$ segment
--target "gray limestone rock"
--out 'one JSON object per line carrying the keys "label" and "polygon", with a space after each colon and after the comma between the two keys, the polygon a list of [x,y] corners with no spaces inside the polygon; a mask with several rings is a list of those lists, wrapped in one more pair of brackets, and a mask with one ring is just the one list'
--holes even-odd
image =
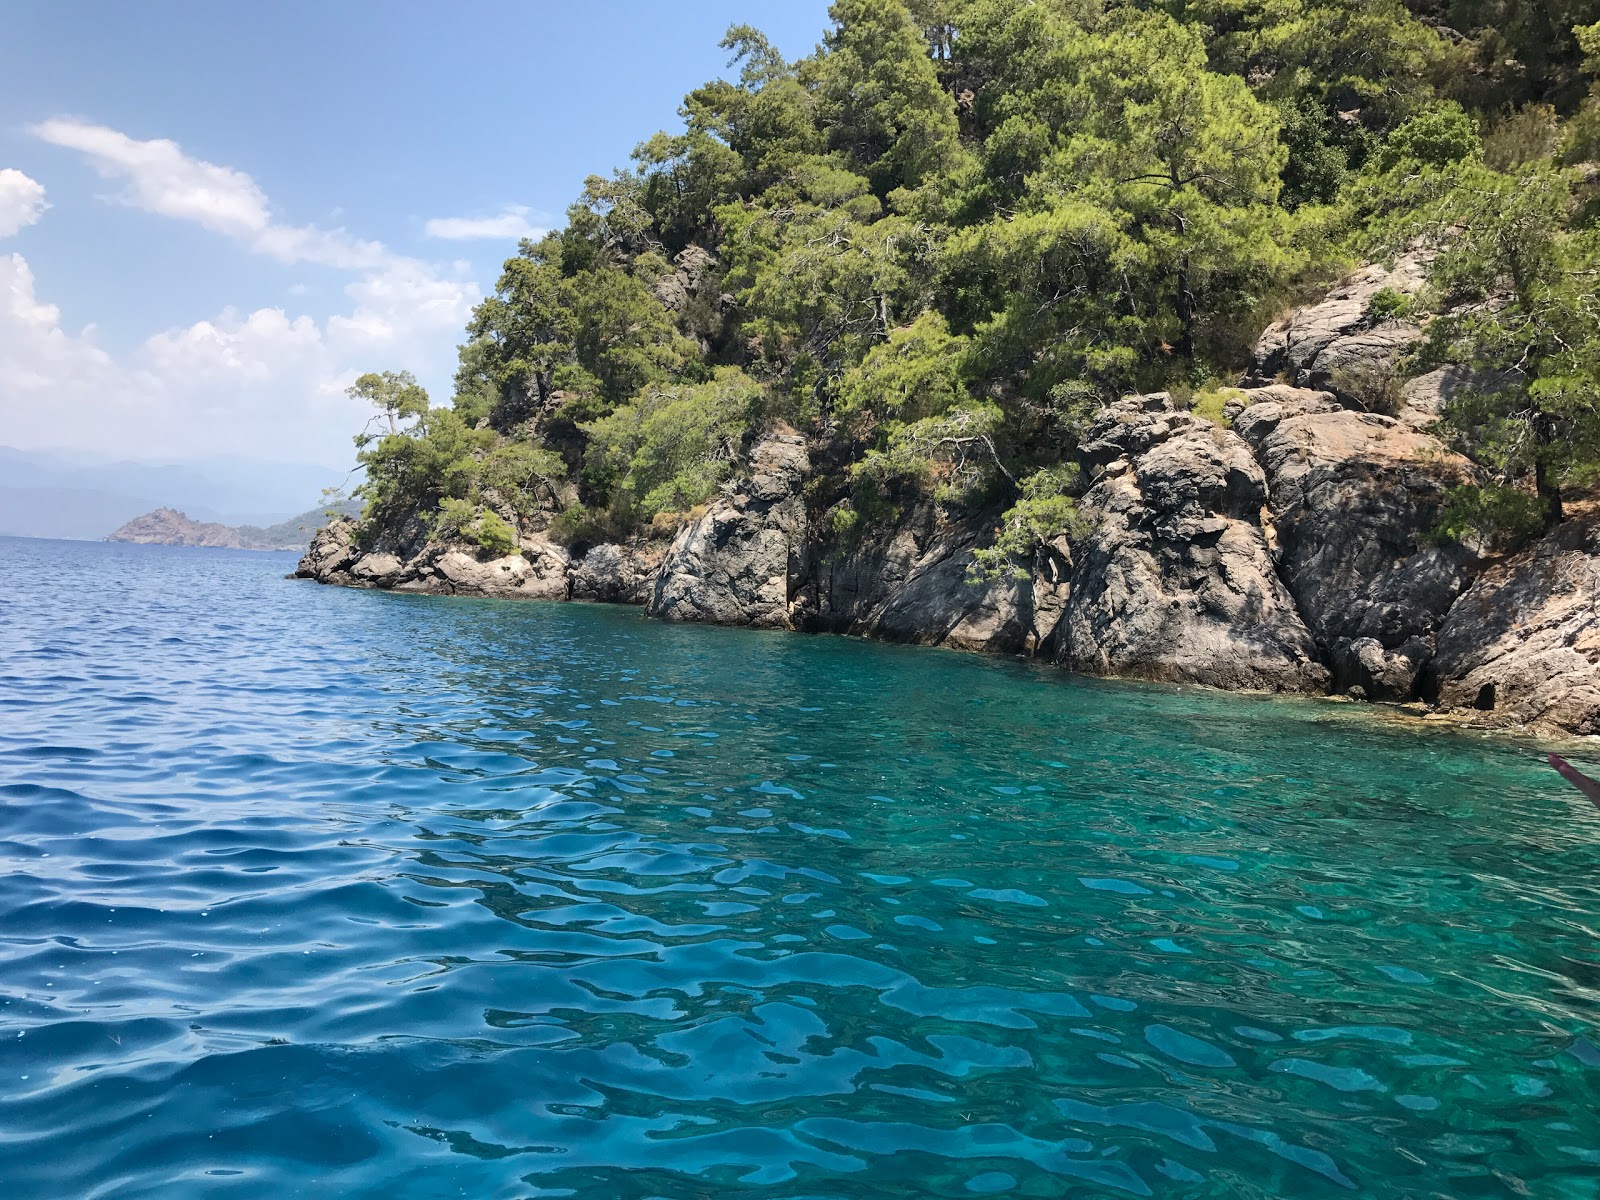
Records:
{"label": "gray limestone rock", "polygon": [[592,547],[577,563],[571,573],[571,599],[638,605],[647,605],[653,592],[657,573],[664,555],[659,543],[605,543]]}
{"label": "gray limestone rock", "polygon": [[[1085,454],[1099,478],[1082,501],[1093,531],[1075,542],[1069,592],[1057,637],[1059,662],[1089,673],[1267,690],[1321,690],[1328,679],[1310,636],[1276,574],[1260,519],[1267,497],[1265,475],[1243,440],[1228,430],[1178,410],[1168,398],[1132,397],[1102,412],[1086,441]],[[1114,451],[1123,458],[1104,461]]]}
{"label": "gray limestone rock", "polygon": [[777,628],[790,627],[791,584],[798,582],[804,562],[807,534],[806,504],[801,488],[811,468],[804,438],[791,430],[769,433],[752,450],[749,476],[728,487],[698,518],[678,532],[662,564],[648,607],[648,614],[669,620]]}
{"label": "gray limestone rock", "polygon": [[[1265,469],[1279,573],[1335,673],[1336,687],[1359,683],[1375,699],[1411,699],[1435,629],[1471,577],[1472,556],[1460,548],[1434,545],[1430,536],[1439,519],[1447,488],[1467,477],[1470,467],[1436,440],[1395,419],[1341,409],[1322,400],[1304,397],[1251,406],[1234,423]],[[1371,647],[1352,648],[1352,643],[1369,640],[1398,660],[1376,671]]]}
{"label": "gray limestone rock", "polygon": [[1600,735],[1600,525],[1592,522],[1567,524],[1521,554],[1485,570],[1452,607],[1437,635],[1437,651],[1430,668],[1437,703],[1445,709],[1474,711],[1483,723],[1525,725],[1577,735]]}

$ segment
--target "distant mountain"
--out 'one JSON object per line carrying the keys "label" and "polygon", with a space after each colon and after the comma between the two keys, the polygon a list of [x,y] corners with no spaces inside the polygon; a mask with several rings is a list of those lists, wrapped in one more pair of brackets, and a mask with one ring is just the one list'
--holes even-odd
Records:
{"label": "distant mountain", "polygon": [[359,513],[360,503],[346,499],[332,506],[321,506],[265,528],[249,524],[233,526],[217,522],[197,521],[170,507],[161,507],[125,523],[104,539],[111,542],[254,550],[301,550],[307,546],[316,530],[327,523],[330,513],[353,516]]}
{"label": "distant mountain", "polygon": [[346,472],[333,467],[237,458],[208,459],[203,462],[162,464],[95,460],[59,452],[21,450],[0,446],[0,535],[94,539],[142,514],[164,506],[179,510],[195,521],[267,527],[286,520],[294,521],[305,498],[346,479]]}

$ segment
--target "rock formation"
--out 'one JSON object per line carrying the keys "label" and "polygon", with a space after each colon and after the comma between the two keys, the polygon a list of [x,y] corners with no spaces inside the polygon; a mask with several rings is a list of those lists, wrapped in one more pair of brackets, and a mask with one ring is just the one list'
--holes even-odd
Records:
{"label": "rock formation", "polygon": [[1092,673],[1271,690],[1321,690],[1328,675],[1317,661],[1313,641],[1276,573],[1260,518],[1268,497],[1265,474],[1240,436],[1177,408],[1165,393],[1128,399],[1102,412],[1082,450],[1096,481],[1082,501],[1093,528],[1073,549],[1074,563],[1058,641],[1058,660],[1075,669]]}
{"label": "rock formation", "polygon": [[1485,723],[1549,728],[1575,734],[1600,734],[1600,524],[1591,521],[1562,527],[1526,551],[1486,570],[1451,608],[1439,630],[1431,672],[1432,697],[1444,708],[1473,711]]}
{"label": "rock formation", "polygon": [[868,536],[832,540],[821,544],[812,557],[816,565],[802,597],[803,628],[897,641],[1001,652],[1035,649],[1043,635],[1032,627],[1035,584],[1029,579],[981,581],[970,579],[974,550],[983,544],[996,515],[992,513],[955,521],[932,504],[917,504],[889,528]]}
{"label": "rock formation", "polygon": [[[1077,671],[1234,688],[1349,694],[1374,700],[1423,701],[1481,723],[1600,734],[1600,521],[1573,522],[1519,554],[1494,563],[1434,536],[1448,488],[1470,478],[1474,468],[1427,432],[1441,402],[1478,381],[1450,367],[1391,388],[1398,354],[1421,334],[1414,324],[1373,319],[1371,298],[1384,288],[1416,290],[1424,264],[1413,255],[1391,269],[1369,268],[1322,301],[1292,313],[1262,336],[1249,386],[1226,405],[1221,423],[1199,416],[1165,393],[1126,398],[1101,410],[1080,446],[1087,531],[1050,538],[1011,578],[976,578],[973,552],[991,543],[1000,519],[996,509],[964,514],[918,500],[894,517],[842,536],[808,496],[812,449],[799,433],[779,427],[748,448],[745,470],[665,544],[647,539],[564,550],[538,528],[522,528],[519,553],[486,561],[470,546],[436,543],[416,516],[358,547],[353,523],[339,520],[317,534],[297,573],[326,582],[409,591],[640,604],[660,619],[822,631],[1047,657]],[[670,286],[693,295],[712,264],[684,260]],[[1373,378],[1383,378],[1398,415],[1369,411]]]}
{"label": "rock formation", "polygon": [[1435,439],[1395,419],[1341,408],[1330,394],[1271,389],[1237,416],[1235,426],[1266,470],[1280,575],[1318,645],[1320,657],[1332,666],[1336,688],[1358,687],[1371,699],[1402,700],[1413,697],[1419,674],[1433,653],[1433,632],[1470,577],[1471,556],[1462,549],[1433,546],[1428,537],[1439,521],[1447,487],[1464,481],[1472,468]]}
{"label": "rock formation", "polygon": [[1254,382],[1267,385],[1280,376],[1297,387],[1331,390],[1358,407],[1370,407],[1361,394],[1393,373],[1399,356],[1419,341],[1423,331],[1411,321],[1376,317],[1371,312],[1372,299],[1384,290],[1412,296],[1422,288],[1431,253],[1413,252],[1400,257],[1391,268],[1377,263],[1363,268],[1317,302],[1297,309],[1265,330],[1256,346],[1249,374]]}
{"label": "rock formation", "polygon": [[801,487],[811,468],[804,438],[791,430],[780,430],[765,437],[752,451],[749,475],[737,482],[677,534],[660,569],[648,607],[649,614],[668,620],[775,628],[790,628],[790,593],[804,566],[807,536],[806,504]]}

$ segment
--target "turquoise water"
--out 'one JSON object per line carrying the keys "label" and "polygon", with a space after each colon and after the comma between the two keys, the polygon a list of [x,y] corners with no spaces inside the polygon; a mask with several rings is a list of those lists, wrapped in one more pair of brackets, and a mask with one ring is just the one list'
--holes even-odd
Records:
{"label": "turquoise water", "polygon": [[1083,681],[1018,662],[825,638],[661,625],[616,608],[464,601],[343,591],[283,580],[290,556],[0,540],[0,1196],[23,1197],[1047,1197],[1600,1196],[1600,817],[1521,746],[1380,721],[1354,707]]}

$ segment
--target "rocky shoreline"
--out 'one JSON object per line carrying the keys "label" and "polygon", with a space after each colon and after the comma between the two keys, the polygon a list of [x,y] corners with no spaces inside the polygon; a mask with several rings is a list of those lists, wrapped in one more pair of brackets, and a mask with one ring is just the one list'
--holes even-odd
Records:
{"label": "rocky shoreline", "polygon": [[341,520],[319,531],[296,574],[325,583],[423,593],[635,604],[657,619],[837,633],[1039,658],[1083,674],[1417,704],[1479,724],[1569,735],[1600,735],[1600,523],[1573,520],[1515,555],[1498,559],[1433,537],[1448,488],[1471,478],[1475,468],[1427,431],[1458,378],[1446,369],[1408,382],[1397,416],[1367,412],[1341,384],[1364,365],[1387,364],[1421,335],[1415,325],[1371,320],[1368,301],[1381,288],[1415,291],[1427,264],[1414,257],[1364,271],[1319,303],[1297,310],[1263,334],[1250,376],[1215,421],[1165,393],[1127,397],[1101,410],[1079,447],[1087,532],[1053,538],[1011,577],[974,581],[973,552],[993,543],[997,513],[952,515],[925,501],[855,536],[836,531],[831,508],[808,493],[813,456],[826,448],[787,428],[772,430],[748,451],[747,469],[671,538],[567,549],[540,527],[518,527],[518,552],[485,561],[471,545],[433,541],[419,519],[358,545],[356,524]]}

